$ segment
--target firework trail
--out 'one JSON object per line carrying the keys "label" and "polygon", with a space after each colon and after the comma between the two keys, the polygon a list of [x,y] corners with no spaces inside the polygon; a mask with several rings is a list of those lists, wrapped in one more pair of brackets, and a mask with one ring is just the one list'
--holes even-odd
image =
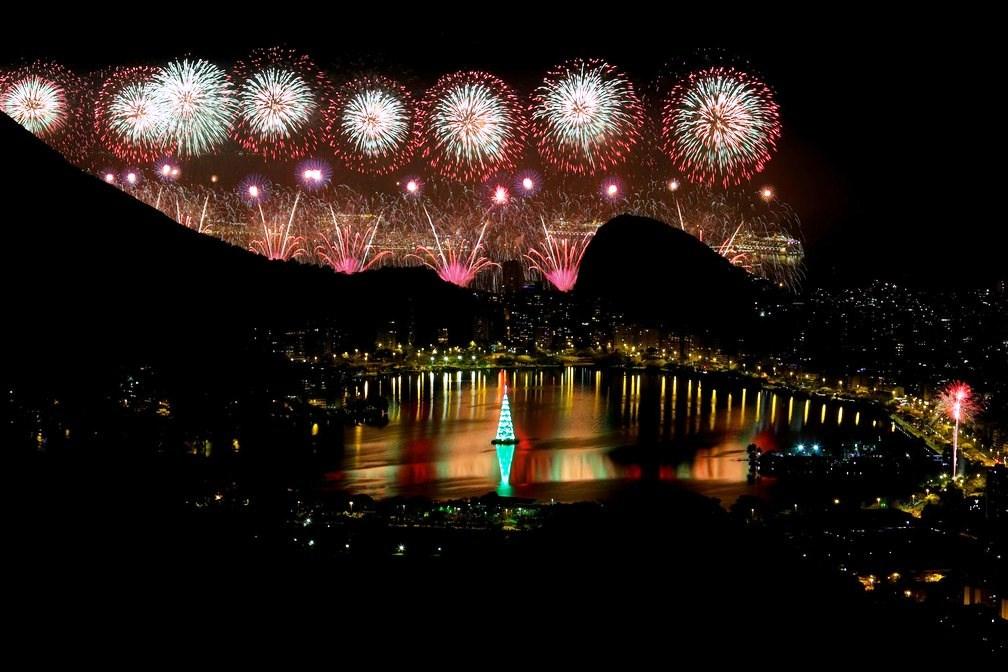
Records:
{"label": "firework trail", "polygon": [[[748,189],[723,190],[705,187],[696,187],[685,190],[681,186],[673,195],[674,203],[666,208],[664,217],[659,213],[649,215],[677,226],[704,242],[734,264],[789,291],[798,291],[804,276],[804,249],[797,236],[800,230],[800,221],[792,208],[777,198],[767,198],[762,190],[758,193]],[[635,203],[641,210],[662,196],[639,196]],[[653,212],[661,208],[657,206],[650,208]]]}
{"label": "firework trail", "polygon": [[540,155],[546,162],[566,173],[589,175],[614,167],[624,162],[639,139],[644,117],[642,104],[629,80],[613,66],[598,60],[573,60],[551,71],[534,94],[531,113],[534,132]]}
{"label": "firework trail", "polygon": [[772,91],[765,83],[746,73],[728,67],[714,67],[695,72],[673,87],[666,100],[663,112],[662,135],[663,147],[678,171],[696,183],[712,186],[718,184],[726,188],[747,181],[755,174],[761,172],[775,150],[780,134],[779,110]]}
{"label": "firework trail", "polygon": [[412,98],[402,84],[381,76],[358,78],[341,87],[326,109],[326,134],[330,146],[346,165],[357,172],[378,175],[390,173],[404,165],[412,158],[419,140],[418,120]]}
{"label": "firework trail", "polygon": [[514,166],[524,146],[525,126],[521,108],[511,88],[499,78],[485,72],[461,72],[442,77],[428,93],[421,107],[423,153],[434,170],[446,177],[464,182],[479,182],[498,171],[509,169]]}
{"label": "firework trail", "polygon": [[487,224],[483,224],[476,242],[466,253],[466,241],[450,238],[442,240],[426,208],[424,208],[435,242],[435,247],[418,246],[415,254],[408,255],[436,272],[441,279],[461,287],[467,287],[479,273],[489,268],[500,266],[482,255],[483,239]]}
{"label": "firework trail", "polygon": [[212,229],[207,218],[207,207],[209,203],[210,196],[208,193],[204,199],[202,207],[198,218],[194,217],[191,212],[183,211],[182,202],[176,195],[175,202],[175,220],[186,227],[203,234],[207,234],[211,233]]}
{"label": "firework trail", "polygon": [[117,158],[130,163],[147,163],[168,152],[170,148],[162,131],[165,123],[165,110],[156,102],[153,80],[158,70],[152,67],[139,66],[115,69],[103,82],[96,98],[94,128],[99,142]]}
{"label": "firework trail", "polygon": [[390,250],[380,250],[369,259],[375,237],[382,219],[380,214],[375,220],[374,224],[367,228],[357,229],[350,223],[341,224],[331,204],[329,208],[335,238],[326,235],[322,237],[323,245],[316,247],[316,254],[325,263],[338,273],[351,274],[368,270],[381,260],[392,255]]}
{"label": "firework trail", "polygon": [[[738,235],[742,228],[743,224],[739,224],[729,237],[723,239],[721,243],[716,246],[711,246],[718,254],[728,260],[731,264],[739,267],[751,273],[754,271],[753,266],[750,262],[745,252],[741,251],[736,247],[735,242]],[[703,232],[701,229],[699,240],[703,243]]]}
{"label": "firework trail", "polygon": [[538,272],[558,290],[562,292],[570,292],[575,286],[581,261],[592,237],[592,233],[587,233],[580,237],[572,239],[565,237],[558,239],[551,234],[543,219],[542,224],[544,238],[540,248],[533,248],[525,255],[530,270]]}
{"label": "firework trail", "polygon": [[326,76],[308,56],[275,48],[254,51],[247,60],[238,63],[234,69],[238,108],[232,137],[247,151],[271,159],[299,159],[314,151],[321,137],[322,111],[330,87]]}
{"label": "firework trail", "polygon": [[281,222],[277,223],[268,223],[261,205],[257,206],[262,226],[262,238],[254,239],[250,244],[250,250],[272,260],[291,260],[305,254],[304,240],[302,236],[292,235],[292,228],[301,193],[299,191],[296,196],[285,225]]}
{"label": "firework trail", "polygon": [[952,461],[952,478],[955,479],[958,475],[958,440],[960,424],[968,423],[972,421],[979,409],[977,404],[973,397],[973,391],[967,383],[957,381],[949,384],[940,394],[938,402],[938,407],[945,416],[954,422]]}
{"label": "firework trail", "polygon": [[154,77],[154,90],[153,101],[158,108],[164,111],[164,121],[162,131],[166,140],[176,147],[180,156],[197,156],[217,150],[227,139],[233,126],[238,106],[233,86],[226,73],[220,68],[206,61],[185,59],[172,62],[160,69]]}

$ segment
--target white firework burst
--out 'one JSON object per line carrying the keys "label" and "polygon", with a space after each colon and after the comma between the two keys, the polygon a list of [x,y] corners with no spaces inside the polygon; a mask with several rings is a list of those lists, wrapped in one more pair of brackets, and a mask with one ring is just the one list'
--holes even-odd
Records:
{"label": "white firework burst", "polygon": [[241,117],[248,125],[249,130],[266,142],[290,138],[309,124],[318,106],[312,87],[297,73],[278,68],[270,67],[252,75],[242,86],[239,96]]}
{"label": "white firework burst", "polygon": [[154,80],[155,88],[154,101],[165,110],[163,133],[176,147],[180,155],[198,156],[214,150],[226,141],[235,118],[237,106],[233,88],[225,72],[213,64],[203,60],[183,60],[170,63],[159,71]]}
{"label": "white firework burst", "polygon": [[68,113],[68,106],[65,92],[61,86],[43,77],[31,75],[11,84],[3,95],[2,108],[4,112],[32,133],[42,136],[59,131],[66,124]]}

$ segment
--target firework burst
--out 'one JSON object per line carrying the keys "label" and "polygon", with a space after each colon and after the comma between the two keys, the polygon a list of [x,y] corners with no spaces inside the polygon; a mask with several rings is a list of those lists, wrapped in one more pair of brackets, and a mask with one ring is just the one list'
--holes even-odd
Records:
{"label": "firework burst", "polygon": [[294,234],[292,230],[297,209],[301,195],[300,192],[296,195],[285,224],[281,219],[269,223],[260,204],[258,208],[262,230],[262,238],[254,239],[250,244],[250,250],[259,254],[271,260],[292,260],[305,254],[304,237]]}
{"label": "firework burst", "polygon": [[298,181],[304,190],[309,191],[318,191],[324,189],[329,183],[332,178],[332,168],[327,162],[316,159],[306,159],[298,164],[295,173]]}
{"label": "firework burst", "polygon": [[[138,169],[132,168],[128,168],[122,171],[119,179],[124,189],[131,189],[141,184],[144,180],[143,172]],[[108,176],[106,173],[105,178],[108,182]]]}
{"label": "firework burst", "polygon": [[397,184],[401,189],[404,196],[411,197],[419,197],[423,192],[425,183],[421,178],[414,176],[407,176],[398,181]]}
{"label": "firework burst", "polygon": [[338,216],[330,205],[329,210],[332,222],[333,236],[326,235],[322,237],[323,245],[316,247],[316,254],[322,261],[338,273],[351,274],[368,270],[385,257],[391,256],[391,251],[383,250],[372,253],[374,239],[381,221],[381,216],[376,217],[373,224],[368,225],[359,221],[355,224],[349,216]]}
{"label": "firework burst", "polygon": [[475,244],[470,246],[464,238],[456,237],[443,238],[439,234],[426,208],[423,208],[435,241],[435,247],[418,246],[415,254],[406,255],[435,271],[442,280],[466,288],[480,272],[491,268],[500,266],[483,255],[483,239],[488,224],[483,223]]}
{"label": "firework burst", "polygon": [[588,233],[575,237],[564,236],[554,237],[542,221],[544,237],[539,247],[530,249],[525,256],[530,270],[538,272],[560,292],[569,292],[575,287],[580,264],[593,234]]}
{"label": "firework burst", "polygon": [[952,466],[952,478],[956,478],[958,474],[958,440],[960,425],[972,421],[979,409],[970,386],[963,382],[956,381],[949,384],[941,393],[938,400],[938,408],[946,417],[954,422],[953,437]]}
{"label": "firework burst", "polygon": [[237,102],[232,84],[224,70],[204,60],[192,60],[184,59],[172,62],[159,70],[154,77],[154,104],[165,113],[162,128],[165,141],[174,145],[181,156],[199,156],[216,150],[226,141],[233,126],[237,109]]}
{"label": "firework burst", "polygon": [[349,168],[359,173],[380,175],[391,172],[406,164],[413,157],[419,138],[418,121],[413,102],[407,90],[400,84],[390,79],[378,76],[358,78],[341,87],[326,110],[326,135],[333,150]]}
{"label": "firework burst", "polygon": [[442,77],[428,93],[423,102],[421,116],[423,152],[433,169],[446,177],[464,182],[481,182],[495,172],[512,168],[522,152],[525,138],[525,123],[517,98],[510,87],[497,77],[483,72],[461,72]]}
{"label": "firework burst", "polygon": [[155,166],[155,171],[158,178],[162,181],[167,183],[174,182],[181,176],[181,169],[177,161],[170,156],[166,156],[158,160]]}
{"label": "firework burst", "polygon": [[713,67],[693,73],[671,89],[664,107],[662,129],[662,144],[678,170],[692,181],[700,184],[730,186],[740,184],[763,170],[775,150],[780,135],[779,108],[769,87],[759,79],[733,68]]}
{"label": "firework burst", "polygon": [[606,200],[614,203],[623,201],[626,197],[624,183],[619,177],[613,176],[603,179],[599,186],[599,194]]}
{"label": "firework burst", "polygon": [[276,48],[254,51],[247,60],[237,63],[233,73],[237,88],[238,110],[232,136],[246,151],[271,159],[298,159],[314,151],[318,145],[321,135],[322,115],[321,111],[329,90],[328,78],[308,56]]}
{"label": "firework burst", "polygon": [[40,61],[9,73],[6,84],[0,90],[0,109],[25,128],[73,161],[82,162],[90,149],[90,137],[85,128],[87,114],[84,81],[62,65]]}
{"label": "firework burst", "polygon": [[644,118],[642,103],[629,80],[611,65],[597,60],[575,60],[550,71],[533,96],[532,121],[539,153],[546,162],[566,173],[591,175],[623,163],[639,140]]}
{"label": "firework burst", "polygon": [[535,170],[527,169],[519,172],[515,177],[513,183],[513,189],[515,193],[523,197],[531,197],[537,195],[540,191],[542,187],[542,176]]}
{"label": "firework burst", "polygon": [[237,186],[237,193],[244,203],[249,206],[257,206],[266,202],[269,198],[271,187],[269,180],[262,176],[257,174],[247,175]]}
{"label": "firework burst", "polygon": [[156,68],[139,66],[117,69],[105,78],[99,90],[96,102],[94,126],[96,136],[100,143],[118,158],[128,162],[148,162],[169,150],[166,139],[162,132],[165,122],[165,112],[155,99],[154,75],[158,72]]}
{"label": "firework burst", "polygon": [[491,178],[484,183],[483,188],[487,199],[491,207],[495,206],[499,207],[508,205],[512,201],[513,195],[511,189],[511,179],[506,175],[499,175]]}

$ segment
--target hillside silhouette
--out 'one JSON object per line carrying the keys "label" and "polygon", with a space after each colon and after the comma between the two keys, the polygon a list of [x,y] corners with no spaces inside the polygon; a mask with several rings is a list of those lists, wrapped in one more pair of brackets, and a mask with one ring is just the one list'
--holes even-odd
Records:
{"label": "hillside silhouette", "polygon": [[390,321],[414,321],[418,342],[426,342],[442,326],[463,337],[472,327],[472,293],[442,282],[430,269],[383,269],[347,277],[310,264],[273,261],[186,228],[113,186],[74,167],[7,116],[0,113],[0,144],[6,152],[0,168],[0,196],[7,257],[0,272],[7,291],[3,352],[8,365],[34,374],[55,373],[66,378],[130,358],[155,359],[168,364],[229,354],[237,344],[247,342],[250,329],[327,320],[346,329],[352,341],[373,344],[376,329]]}
{"label": "hillside silhouette", "polygon": [[653,219],[621,214],[603,225],[597,232],[584,254],[575,290],[582,299],[602,299],[610,308],[623,312],[628,319],[641,323],[660,324],[675,328],[736,331],[749,313],[757,291],[756,283],[745,271],[733,265],[706,245],[685,232]]}

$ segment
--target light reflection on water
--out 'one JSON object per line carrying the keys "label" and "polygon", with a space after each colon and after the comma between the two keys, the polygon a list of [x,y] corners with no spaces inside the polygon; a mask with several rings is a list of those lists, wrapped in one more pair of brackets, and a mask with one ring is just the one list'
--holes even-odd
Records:
{"label": "light reflection on water", "polygon": [[[695,373],[601,371],[570,367],[563,369],[405,374],[362,381],[356,391],[376,393],[389,399],[389,424],[383,428],[358,426],[346,429],[344,453],[337,469],[326,475],[333,486],[378,497],[403,494],[445,498],[479,495],[495,489],[502,494],[564,500],[604,498],[625,481],[645,479],[679,481],[705,494],[731,499],[746,491],[747,465],[745,447],[754,442],[764,451],[787,445],[798,436],[825,441],[864,432],[878,436],[890,426],[875,409],[852,402],[814,399],[782,391],[764,390],[752,382]],[[511,455],[491,444],[498,422],[506,374],[513,420],[519,442]],[[821,405],[820,412],[809,417],[811,404]],[[874,420],[871,424],[859,422],[862,413]]]}

